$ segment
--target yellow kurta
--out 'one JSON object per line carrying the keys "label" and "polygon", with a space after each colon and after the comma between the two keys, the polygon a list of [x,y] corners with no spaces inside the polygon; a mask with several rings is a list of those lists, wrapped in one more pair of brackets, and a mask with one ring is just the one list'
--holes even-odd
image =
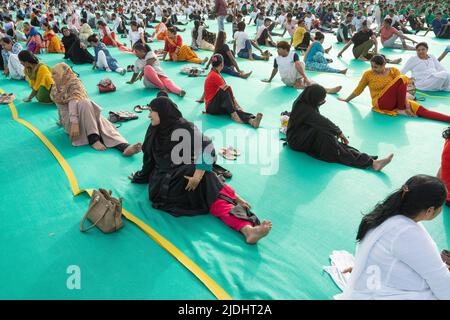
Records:
{"label": "yellow kurta", "polygon": [[[369,87],[370,93],[372,100],[372,110],[381,113],[393,116],[397,115],[397,111],[393,110],[392,111],[379,109],[378,105],[378,101],[390,87],[394,84],[400,79],[407,85],[410,79],[406,76],[401,74],[397,68],[390,68],[390,71],[388,75],[379,75],[371,70],[366,71],[363,75],[357,87],[353,92],[353,95],[358,96],[362,93],[367,86]],[[416,102],[412,100],[408,100],[412,110],[415,114],[420,105]]]}
{"label": "yellow kurta", "polygon": [[26,76],[26,80],[29,82],[30,86],[34,91],[39,91],[40,87],[44,87],[45,89],[50,90],[51,87],[54,83],[51,73],[50,69],[47,65],[40,63],[36,72],[34,76],[30,74],[27,72],[25,72]]}

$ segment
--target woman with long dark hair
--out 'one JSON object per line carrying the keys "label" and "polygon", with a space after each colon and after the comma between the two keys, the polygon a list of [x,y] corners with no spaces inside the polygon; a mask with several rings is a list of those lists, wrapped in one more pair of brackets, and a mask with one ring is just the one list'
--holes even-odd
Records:
{"label": "woman with long dark hair", "polygon": [[416,175],[411,178],[401,187],[377,205],[372,212],[364,216],[358,230],[357,239],[358,247],[349,282],[342,295],[338,296],[339,299],[378,299],[413,300],[450,299],[450,273],[449,268],[442,259],[436,244],[420,222],[433,220],[440,214],[447,195],[447,190],[443,182],[435,177],[424,175]]}
{"label": "woman with long dark hair", "polygon": [[[251,72],[246,73],[240,69],[235,59],[234,54],[226,43],[226,32],[222,31],[218,31],[214,49],[214,54],[218,54],[222,55],[224,62],[224,66],[221,72],[227,74],[234,76],[239,77],[246,79],[253,73]],[[206,66],[206,69],[208,69],[211,62],[210,60]]]}
{"label": "woman with long dark hair", "polygon": [[319,107],[325,103],[327,93],[325,88],[317,84],[313,84],[305,88],[298,98],[295,101],[290,116],[287,131],[287,144],[294,150],[304,152],[317,159],[328,162],[339,163],[349,166],[364,169],[371,168],[376,171],[381,171],[393,158],[392,154],[385,159],[377,160],[378,156],[372,156],[362,153],[353,147],[349,146],[349,142],[339,127],[327,118],[320,114]]}
{"label": "woman with long dark hair", "polygon": [[129,177],[133,183],[149,184],[149,198],[155,208],[165,211],[176,217],[183,216],[191,216],[210,213],[219,218],[227,225],[244,235],[247,243],[254,244],[270,232],[272,225],[270,221],[261,222],[250,210],[250,205],[244,200],[229,186],[222,183],[212,169],[216,157],[214,147],[210,138],[203,135],[194,124],[184,119],[177,106],[163,92],[162,96],[152,100],[149,105],[151,109],[149,117],[151,121],[143,145],[144,156],[142,169]]}

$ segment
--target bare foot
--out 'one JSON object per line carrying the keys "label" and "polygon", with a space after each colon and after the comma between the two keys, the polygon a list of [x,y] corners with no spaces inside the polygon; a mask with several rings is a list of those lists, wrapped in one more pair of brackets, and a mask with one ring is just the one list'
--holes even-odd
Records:
{"label": "bare foot", "polygon": [[241,78],[246,79],[252,74],[252,70],[251,72],[245,73],[241,73],[240,76]]}
{"label": "bare foot", "polygon": [[348,70],[348,67],[347,69],[341,70],[340,73],[346,75],[346,74]]}
{"label": "bare foot", "polygon": [[186,94],[187,93],[183,90],[181,90],[179,94],[180,97],[184,97]]}
{"label": "bare foot", "polygon": [[95,150],[99,151],[103,151],[107,149],[107,147],[99,141],[95,142],[92,146]]}
{"label": "bare foot", "polygon": [[260,124],[261,120],[263,116],[263,114],[262,113],[258,113],[256,116],[256,118],[250,120],[249,124],[255,128],[258,128]]}
{"label": "bare foot", "polygon": [[339,92],[342,88],[342,86],[336,86],[338,87],[330,88],[326,88],[326,92],[329,94],[334,94]]}
{"label": "bare foot", "polygon": [[374,171],[380,171],[388,164],[392,161],[394,155],[392,154],[390,154],[387,158],[379,160],[374,161],[372,167]]}
{"label": "bare foot", "polygon": [[124,150],[123,155],[126,157],[128,157],[138,153],[142,151],[142,145],[141,143],[137,143],[129,146]]}
{"label": "bare foot", "polygon": [[261,224],[261,225],[253,227],[249,226],[247,226],[241,229],[241,231],[244,235],[246,238],[246,242],[249,244],[255,244],[269,233],[272,227],[272,223],[269,221],[264,220]]}

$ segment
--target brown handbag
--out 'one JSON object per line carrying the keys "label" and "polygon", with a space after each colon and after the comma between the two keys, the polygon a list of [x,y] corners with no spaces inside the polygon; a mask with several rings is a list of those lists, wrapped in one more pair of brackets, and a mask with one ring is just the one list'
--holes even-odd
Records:
{"label": "brown handbag", "polygon": [[[116,231],[123,227],[122,214],[122,199],[117,199],[111,196],[112,192],[104,189],[97,190],[94,190],[92,196],[88,209],[81,223],[80,228],[80,232],[86,232],[97,226],[103,233],[111,233]],[[94,224],[85,229],[84,226],[86,219],[87,219]]]}

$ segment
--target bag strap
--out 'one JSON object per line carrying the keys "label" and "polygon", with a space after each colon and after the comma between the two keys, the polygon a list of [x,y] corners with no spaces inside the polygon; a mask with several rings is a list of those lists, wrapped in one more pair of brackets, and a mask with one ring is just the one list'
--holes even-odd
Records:
{"label": "bag strap", "polygon": [[236,205],[237,205],[237,202],[229,197],[225,195],[221,194],[219,194],[218,197],[219,198],[224,200],[228,202],[229,203]]}
{"label": "bag strap", "polygon": [[94,224],[89,227],[85,229],[84,230],[84,225],[86,220],[89,213],[89,209],[88,211],[83,218],[83,219],[80,226],[80,231],[82,232],[86,232],[92,229],[97,226],[97,225],[104,217],[108,211],[109,208],[105,208],[105,212],[102,215]]}

